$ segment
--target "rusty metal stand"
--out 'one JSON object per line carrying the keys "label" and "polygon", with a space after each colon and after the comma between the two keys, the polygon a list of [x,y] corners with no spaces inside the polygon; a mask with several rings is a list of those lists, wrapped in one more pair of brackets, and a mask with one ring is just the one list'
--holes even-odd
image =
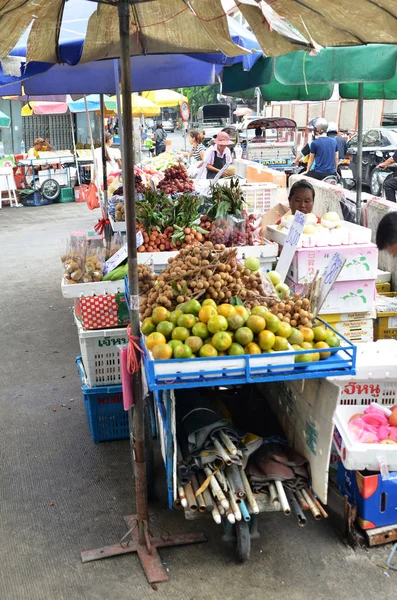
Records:
{"label": "rusty metal stand", "polygon": [[[183,545],[195,543],[201,543],[207,541],[204,534],[182,534],[168,537],[164,536],[152,536],[149,530],[148,524],[146,521],[143,528],[144,536],[144,543],[140,543],[139,538],[138,523],[136,515],[123,517],[129,530],[120,543],[93,550],[82,552],[81,557],[83,563],[126,554],[136,552],[138,555],[148,581],[151,584],[168,581],[168,574],[162,563],[161,559],[158,553],[158,548]],[[123,540],[131,533],[131,538],[128,542]]]}
{"label": "rusty metal stand", "polygon": [[[168,575],[157,552],[157,548],[203,542],[207,540],[203,534],[186,534],[174,536],[164,536],[154,537],[150,531],[147,491],[144,419],[144,408],[141,372],[140,367],[132,377],[132,387],[135,404],[134,408],[135,468],[135,483],[137,515],[132,517],[125,517],[129,530],[118,544],[113,545],[81,553],[82,562],[86,562],[133,552],[137,552],[149,583],[153,584],[168,581]],[[139,313],[139,296],[136,239],[135,194],[131,86],[129,22],[130,24],[130,5],[134,5],[134,0],[119,0],[118,7],[120,38],[120,57],[122,93],[124,116],[123,171],[123,182],[125,202],[128,255],[128,272],[130,295],[131,332],[138,344],[140,334]],[[131,534],[131,540],[127,542],[123,541]]]}

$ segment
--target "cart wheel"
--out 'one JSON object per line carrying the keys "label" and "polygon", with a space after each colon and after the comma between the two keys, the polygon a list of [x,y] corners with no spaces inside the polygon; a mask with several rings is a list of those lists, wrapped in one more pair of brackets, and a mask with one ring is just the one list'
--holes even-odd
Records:
{"label": "cart wheel", "polygon": [[[144,419],[145,441],[146,474],[147,480],[147,491],[149,502],[155,498],[154,485],[154,448],[151,418],[150,404],[151,399],[148,395],[144,400]],[[132,460],[132,467],[134,476],[135,478],[135,460],[134,449],[135,445],[134,434],[134,410],[132,409],[131,413],[132,417],[129,422],[131,446]]]}
{"label": "cart wheel", "polygon": [[251,538],[250,535],[250,528],[249,524],[245,521],[240,521],[235,524],[236,538],[236,542],[237,556],[240,563],[246,562],[249,559],[250,553]]}
{"label": "cart wheel", "polygon": [[41,193],[45,199],[52,201],[56,200],[60,194],[60,185],[56,180],[52,179],[48,179],[44,181],[41,187]]}

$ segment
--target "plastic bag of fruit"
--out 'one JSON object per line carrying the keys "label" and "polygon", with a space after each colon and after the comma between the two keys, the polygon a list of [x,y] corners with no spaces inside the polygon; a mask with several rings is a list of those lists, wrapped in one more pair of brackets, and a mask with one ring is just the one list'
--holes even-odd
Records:
{"label": "plastic bag of fruit", "polygon": [[242,215],[232,215],[228,214],[227,217],[227,245],[231,247],[243,246],[247,245],[246,224],[246,218]]}
{"label": "plastic bag of fruit", "polygon": [[79,234],[70,236],[70,239],[61,242],[61,260],[64,270],[64,279],[70,284],[75,284],[83,281],[84,268],[87,248],[87,242],[86,235],[77,235]]}
{"label": "plastic bag of fruit", "polygon": [[102,240],[92,240],[88,245],[84,264],[82,282],[87,283],[101,281],[103,277],[103,268],[106,257],[106,249],[103,245]]}
{"label": "plastic bag of fruit", "polygon": [[246,245],[251,246],[263,245],[263,233],[261,225],[261,216],[253,214],[245,214],[246,239]]}
{"label": "plastic bag of fruit", "polygon": [[216,216],[212,224],[210,234],[210,241],[214,244],[221,244],[228,245],[228,234],[229,228],[227,210],[226,206],[220,202]]}

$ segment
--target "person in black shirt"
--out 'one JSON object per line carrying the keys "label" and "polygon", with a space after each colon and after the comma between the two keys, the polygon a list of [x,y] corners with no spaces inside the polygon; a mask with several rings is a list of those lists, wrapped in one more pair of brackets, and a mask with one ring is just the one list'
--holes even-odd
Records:
{"label": "person in black shirt", "polygon": [[[397,189],[397,177],[393,177],[388,179],[384,183],[384,188],[386,199],[392,202],[396,202],[395,193]],[[378,168],[382,169],[386,168],[390,165],[397,162],[397,150],[393,155],[393,156],[378,165]]]}

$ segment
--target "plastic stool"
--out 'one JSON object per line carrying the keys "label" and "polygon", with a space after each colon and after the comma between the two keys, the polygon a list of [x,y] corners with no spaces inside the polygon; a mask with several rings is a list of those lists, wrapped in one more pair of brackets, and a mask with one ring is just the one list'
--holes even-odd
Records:
{"label": "plastic stool", "polygon": [[[10,207],[14,206],[17,207],[24,206],[19,203],[15,193],[16,186],[12,167],[2,167],[0,170],[0,210],[2,207],[2,202],[7,199],[10,203]],[[8,197],[3,199],[2,195],[3,190],[8,192]]]}

